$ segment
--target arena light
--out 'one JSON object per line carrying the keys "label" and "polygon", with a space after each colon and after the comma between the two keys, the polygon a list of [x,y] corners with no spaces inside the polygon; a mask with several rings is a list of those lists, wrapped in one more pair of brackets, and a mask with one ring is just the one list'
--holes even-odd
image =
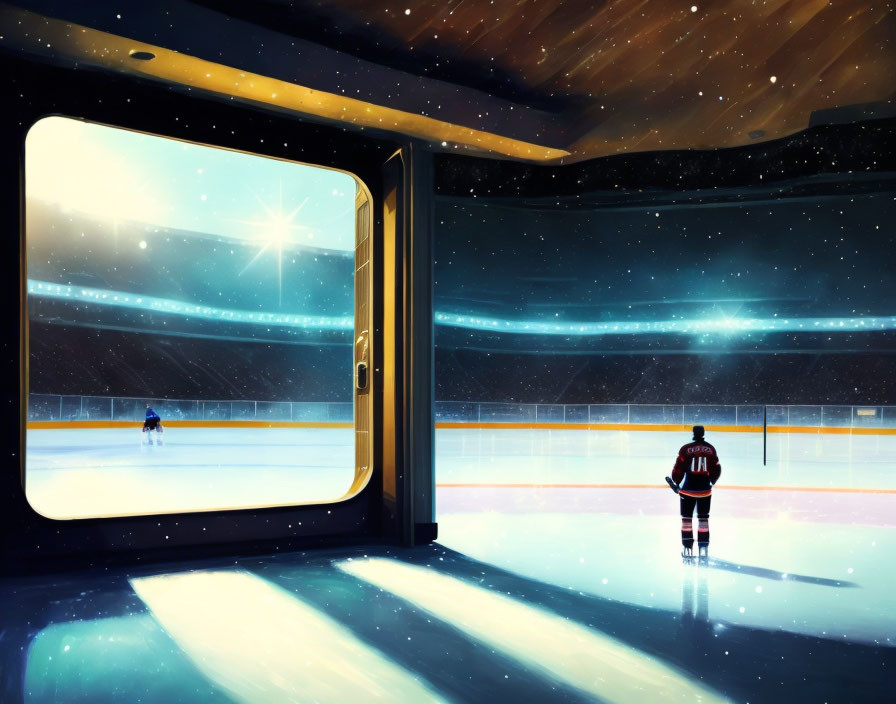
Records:
{"label": "arena light", "polygon": [[[170,211],[164,185],[154,181],[141,168],[137,168],[132,157],[93,137],[98,127],[76,120],[52,116],[40,120],[31,127],[26,138],[27,198],[57,204],[62,212],[75,211],[91,214],[94,218],[116,225],[134,221],[157,222]],[[117,134],[133,134],[118,130]]]}
{"label": "arena light", "polygon": [[260,245],[260,249],[240,273],[242,275],[271,247],[276,254],[278,289],[278,301],[282,306],[282,261],[284,245],[288,244],[291,239],[290,233],[295,230],[306,230],[311,229],[299,223],[293,221],[308,201],[307,196],[301,204],[288,213],[283,212],[283,190],[281,181],[279,185],[279,201],[276,209],[257,194],[253,194],[265,213],[264,219],[251,221],[241,220],[237,221],[257,229],[256,239]]}
{"label": "arena light", "polygon": [[[710,319],[647,321],[561,322],[534,320],[513,320],[435,312],[434,324],[466,329],[511,334],[593,337],[607,335],[648,335],[671,334],[695,336],[712,334],[734,336],[751,334],[805,332],[863,332],[896,330],[896,316],[867,317]],[[124,292],[67,285],[28,279],[28,294],[34,296],[129,308],[199,319],[328,331],[353,330],[353,318],[349,316],[322,316],[234,310]]]}
{"label": "arena light", "polygon": [[834,332],[883,331],[896,330],[896,316],[804,318],[685,319],[644,321],[562,322],[538,320],[511,320],[479,316],[436,312],[435,317],[436,324],[467,329],[515,334],[578,336],[666,334],[693,335],[715,334],[733,336],[757,333],[834,331]]}
{"label": "arena light", "polygon": [[28,294],[34,296],[159,313],[197,319],[235,323],[306,329],[321,331],[351,331],[355,322],[351,316],[325,316],[228,309],[118,291],[51,283],[28,279]]}
{"label": "arena light", "polygon": [[417,566],[386,558],[367,558],[339,562],[335,565],[343,571],[388,591],[450,624],[493,649],[522,662],[529,667],[601,701],[625,704],[639,704],[644,701],[721,703],[729,701],[690,676],[662,663],[653,655],[637,650],[610,636],[524,602],[429,568]]}

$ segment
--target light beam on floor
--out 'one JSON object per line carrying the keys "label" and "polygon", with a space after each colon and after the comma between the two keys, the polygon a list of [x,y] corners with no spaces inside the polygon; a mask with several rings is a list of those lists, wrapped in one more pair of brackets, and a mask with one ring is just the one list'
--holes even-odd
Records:
{"label": "light beam on floor", "polygon": [[521,601],[430,569],[383,558],[367,558],[336,563],[341,570],[397,595],[495,649],[522,662],[527,666],[603,701],[621,704],[642,704],[646,702],[699,702],[709,704],[728,702],[724,697],[701,684],[697,679],[661,663],[652,656],[626,645],[618,640]]}
{"label": "light beam on floor", "polygon": [[131,579],[130,584],[162,626],[206,677],[240,703],[271,704],[282,702],[334,702],[401,701],[419,703],[443,701],[418,679],[360,640],[347,629],[279,587],[246,572],[234,570],[193,572]]}

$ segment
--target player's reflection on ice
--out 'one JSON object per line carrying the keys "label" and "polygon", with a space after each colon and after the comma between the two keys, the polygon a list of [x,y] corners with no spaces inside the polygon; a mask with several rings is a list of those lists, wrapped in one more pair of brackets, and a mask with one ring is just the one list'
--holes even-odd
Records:
{"label": "player's reflection on ice", "polygon": [[707,576],[707,564],[694,561],[686,561],[682,566],[682,593],[680,627],[683,635],[694,634],[692,635],[708,634],[711,630],[709,623],[709,590]]}
{"label": "player's reflection on ice", "polygon": [[715,558],[683,557],[682,562],[682,592],[680,625],[682,629],[689,632],[710,631],[708,626],[709,616],[709,593],[708,576],[711,570],[729,571],[769,580],[799,582],[820,586],[840,588],[856,588],[861,585],[851,581],[822,578],[809,575],[793,574],[756,566],[738,564]]}
{"label": "player's reflection on ice", "polygon": [[151,450],[157,447],[161,447],[164,443],[162,433],[157,431],[144,431],[141,433],[140,446],[141,451]]}

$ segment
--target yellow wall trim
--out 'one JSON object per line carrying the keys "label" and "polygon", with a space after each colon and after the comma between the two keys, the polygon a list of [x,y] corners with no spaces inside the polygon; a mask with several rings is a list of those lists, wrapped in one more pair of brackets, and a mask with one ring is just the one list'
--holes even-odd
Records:
{"label": "yellow wall trim", "polygon": [[[225,421],[177,420],[163,420],[163,427],[212,428],[353,428],[353,422],[304,422],[282,421],[251,421],[247,420]],[[141,428],[144,423],[131,421],[29,421],[26,426],[28,430],[53,429],[120,428]]]}
{"label": "yellow wall trim", "polygon": [[[476,429],[536,429],[559,430],[610,430],[672,432],[691,432],[693,425],[620,424],[582,423],[522,423],[500,422],[489,423],[459,422],[436,422],[436,428]],[[896,428],[853,428],[798,426],[768,426],[768,433],[804,433],[870,435],[896,435]],[[762,426],[709,425],[707,429],[707,434],[726,432],[757,433],[763,430]]]}
{"label": "yellow wall trim", "polygon": [[[529,161],[557,160],[571,154],[565,149],[540,145],[402,110],[316,89],[206,60],[187,54],[25,10],[0,4],[0,26],[4,31],[3,46],[56,59],[61,58],[88,66],[97,66],[134,76],[153,79],[327,119],[336,123],[396,132],[432,141],[442,141]],[[156,57],[149,61],[135,61],[130,55],[137,51],[152,53]]]}

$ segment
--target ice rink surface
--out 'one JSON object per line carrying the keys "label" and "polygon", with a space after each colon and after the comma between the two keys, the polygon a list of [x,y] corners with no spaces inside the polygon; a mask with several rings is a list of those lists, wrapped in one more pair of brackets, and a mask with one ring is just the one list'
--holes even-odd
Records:
{"label": "ice rink surface", "polygon": [[161,433],[144,433],[137,429],[96,429],[32,430],[27,433],[26,493],[32,508],[51,518],[74,518],[270,506],[338,500],[350,487],[354,477],[353,430],[328,428],[303,429],[207,428],[168,428]]}
{"label": "ice rink surface", "polygon": [[437,432],[437,501],[440,543],[476,559],[537,580],[634,605],[682,612],[717,624],[735,624],[896,646],[896,461],[896,435],[769,434],[765,467],[761,433],[708,433],[707,438],[718,450],[724,472],[714,493],[710,519],[711,559],[704,567],[681,564],[678,499],[662,480],[671,470],[679,446],[691,439],[686,434],[669,432],[506,430],[441,430]]}
{"label": "ice rink surface", "polygon": [[[528,577],[636,605],[662,609],[685,608],[696,587],[705,619],[878,643],[896,643],[896,435],[769,434],[766,463],[763,467],[761,433],[708,433],[721,458],[723,473],[713,498],[711,517],[711,563],[695,568],[681,565],[677,498],[664,484],[679,446],[690,439],[681,433],[632,431],[441,429],[436,431],[437,503],[440,543],[466,555]],[[338,499],[353,479],[351,429],[212,429],[170,428],[150,447],[138,429],[40,430],[28,432],[27,495],[32,505],[46,516],[64,518],[277,505]]]}
{"label": "ice rink surface", "polygon": [[[152,613],[133,621],[66,621],[46,627],[31,641],[25,679],[43,692],[29,701],[54,701],[53,689],[81,677],[82,670],[59,671],[52,654],[67,643],[105,643],[109,633],[141,631],[139,659],[111,642],[83,659],[83,673],[126,656],[137,664],[120,668],[136,677],[161,656],[175,669],[187,667],[178,652],[193,658],[222,658],[220,642],[234,642],[215,672],[184,673],[182,682],[220,682],[246,669],[239,682],[272,681],[259,667],[279,669],[287,686],[302,689],[321,678],[318,668],[305,672],[285,655],[304,636],[282,634],[283,613],[292,613],[298,623],[317,618],[290,601],[273,617],[247,610],[243,624],[228,602],[209,606],[209,594],[230,588],[246,603],[271,604],[271,583],[320,610],[345,609],[344,621],[374,644],[384,639],[379,649],[436,682],[457,702],[509,696],[518,701],[652,701],[631,696],[631,672],[654,678],[666,662],[679,669],[662,674],[686,688],[681,672],[703,672],[712,692],[692,678],[693,695],[676,695],[666,701],[880,701],[896,650],[896,435],[770,434],[767,465],[763,467],[761,434],[707,432],[720,455],[724,472],[712,498],[710,561],[684,565],[680,556],[678,500],[664,482],[686,433],[630,431],[442,429],[436,431],[438,545],[413,552],[379,551],[380,556],[309,554],[301,566],[253,561],[249,576],[229,572],[133,581],[133,588]],[[351,429],[169,429],[162,445],[144,446],[139,430],[38,430],[27,433],[27,495],[36,509],[57,517],[259,506],[334,499],[347,490],[353,476]],[[617,675],[588,686],[577,678],[576,661],[605,664],[610,652],[628,662]],[[235,652],[256,619],[274,618],[250,650]],[[467,640],[449,646],[403,645],[412,638],[448,644],[463,636],[483,645],[472,661]],[[333,659],[349,647],[330,631],[317,642],[334,646]],[[430,615],[413,630],[408,621],[417,608]],[[233,616],[197,615],[199,604]],[[167,701],[151,695],[160,685],[146,684],[146,701]],[[373,667],[400,677],[371,653]],[[257,654],[280,637],[285,648]],[[559,694],[560,680],[580,695]],[[576,657],[558,655],[577,642]],[[622,688],[618,697],[607,694],[615,681]],[[267,701],[242,694],[237,701]]]}

